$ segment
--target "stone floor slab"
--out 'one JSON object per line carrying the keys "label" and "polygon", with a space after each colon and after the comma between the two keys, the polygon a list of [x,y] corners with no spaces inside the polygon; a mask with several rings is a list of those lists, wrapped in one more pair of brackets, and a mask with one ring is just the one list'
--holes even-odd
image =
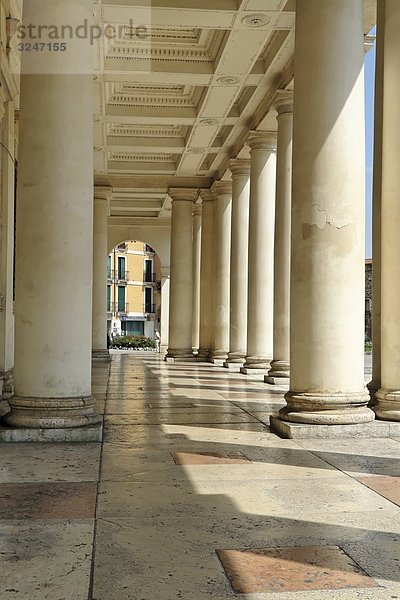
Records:
{"label": "stone floor slab", "polygon": [[377,586],[376,582],[372,579],[338,546],[307,546],[301,547],[231,550],[218,550],[217,553],[234,591],[241,594],[273,592],[278,593],[283,593],[313,590],[332,590],[348,588],[368,588]]}
{"label": "stone floor slab", "polygon": [[100,443],[102,440],[103,428],[102,423],[93,426],[63,429],[29,429],[5,427],[0,425],[0,443],[67,443],[96,442]]}
{"label": "stone floor slab", "polygon": [[97,481],[99,469],[100,451],[100,444],[32,444],[0,444],[0,483],[49,482],[61,481],[66,482]]}
{"label": "stone floor slab", "polygon": [[97,488],[96,483],[76,483],[54,482],[52,483],[10,483],[2,484],[0,488],[0,520],[19,519],[38,519],[42,520],[51,519],[87,519],[94,518],[96,502]]}
{"label": "stone floor slab", "polygon": [[0,567],[2,575],[0,579],[0,599],[7,600],[87,600],[89,590],[94,528],[94,521],[36,521],[0,521]]}
{"label": "stone floor slab", "polygon": [[239,452],[222,453],[202,452],[195,453],[191,452],[173,452],[172,457],[176,465],[221,465],[242,464],[246,464],[250,462],[248,458],[243,453]]}
{"label": "stone floor slab", "polygon": [[149,412],[145,414],[133,413],[135,414],[114,414],[105,416],[105,427],[108,428],[112,425],[140,425],[183,424],[187,423],[194,424],[210,424],[251,423],[257,423],[258,419],[242,411],[230,412],[221,410],[212,412],[208,412],[196,409],[191,410],[193,411],[181,413],[166,411]]}

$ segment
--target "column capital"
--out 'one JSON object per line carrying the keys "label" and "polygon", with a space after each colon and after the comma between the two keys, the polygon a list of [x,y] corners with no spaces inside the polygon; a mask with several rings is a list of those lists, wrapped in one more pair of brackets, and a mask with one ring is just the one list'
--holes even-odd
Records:
{"label": "column capital", "polygon": [[247,144],[251,149],[251,151],[258,150],[267,150],[276,151],[277,145],[277,133],[273,131],[251,131],[247,139]]}
{"label": "column capital", "polygon": [[95,201],[99,200],[103,200],[110,201],[112,197],[113,189],[111,186],[94,186],[94,199]]}
{"label": "column capital", "polygon": [[200,194],[201,199],[203,204],[207,202],[213,202],[215,199],[211,190],[212,189],[200,189],[199,196]]}
{"label": "column capital", "polygon": [[233,177],[236,176],[249,176],[251,168],[251,161],[248,159],[239,159],[231,159],[229,163],[229,168]]}
{"label": "column capital", "polygon": [[169,196],[171,197],[172,201],[186,201],[194,203],[198,196],[198,188],[170,188],[168,191]]}
{"label": "column capital", "polygon": [[232,182],[230,181],[216,181],[213,185],[211,189],[212,193],[217,197],[222,196],[232,196]]}
{"label": "column capital", "polygon": [[293,98],[294,96],[292,91],[284,90],[279,90],[276,94],[274,98],[273,103],[274,107],[278,114],[278,117],[285,114],[293,114]]}

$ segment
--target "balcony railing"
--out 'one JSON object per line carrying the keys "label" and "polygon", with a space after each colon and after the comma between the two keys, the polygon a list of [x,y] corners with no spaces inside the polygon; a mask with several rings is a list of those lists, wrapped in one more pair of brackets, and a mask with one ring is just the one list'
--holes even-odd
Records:
{"label": "balcony railing", "polygon": [[129,271],[123,270],[116,272],[116,277],[115,277],[117,281],[128,281],[129,279]]}
{"label": "balcony railing", "polygon": [[150,304],[152,303],[147,304],[147,302],[144,307],[144,313],[147,314],[155,314],[156,310],[156,308],[155,304]]}
{"label": "balcony railing", "polygon": [[115,279],[115,270],[113,269],[108,268],[107,271],[107,279],[111,279],[111,280]]}
{"label": "balcony railing", "polygon": [[107,309],[107,313],[112,314],[127,314],[129,311],[129,303],[124,303],[126,304],[112,302],[108,305]]}
{"label": "balcony railing", "polygon": [[145,283],[155,283],[156,281],[156,273],[152,273],[150,272],[144,271],[143,279]]}

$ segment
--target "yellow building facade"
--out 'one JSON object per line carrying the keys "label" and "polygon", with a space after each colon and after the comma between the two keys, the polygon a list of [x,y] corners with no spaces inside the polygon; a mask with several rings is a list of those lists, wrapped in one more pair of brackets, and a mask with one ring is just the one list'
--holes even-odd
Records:
{"label": "yellow building facade", "polygon": [[154,338],[156,330],[160,328],[161,291],[161,266],[159,257],[151,246],[138,241],[131,241],[118,244],[108,256],[107,263],[107,306],[108,330],[113,337],[121,335],[143,335]]}

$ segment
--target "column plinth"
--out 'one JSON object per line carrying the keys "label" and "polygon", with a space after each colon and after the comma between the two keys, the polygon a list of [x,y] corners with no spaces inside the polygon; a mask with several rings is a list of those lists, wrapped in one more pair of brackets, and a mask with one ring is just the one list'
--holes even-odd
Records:
{"label": "column plinth", "polygon": [[169,194],[172,199],[171,244],[171,256],[170,267],[171,271],[170,286],[169,339],[169,345],[165,360],[190,360],[194,359],[192,348],[192,322],[193,300],[193,251],[192,228],[192,209],[198,195],[197,189],[175,188],[169,190]]}
{"label": "column plinth", "polygon": [[[280,419],[287,422],[323,425],[368,423],[374,419],[374,414],[367,406],[369,398],[364,382],[365,224],[364,87],[363,0],[296,0],[296,79],[294,106],[291,283],[290,348],[290,391],[284,396],[288,405],[279,412]],[[341,52],[332,52],[329,40],[333,38],[338,40]]]}
{"label": "column plinth", "polygon": [[[400,42],[398,31],[400,24],[400,3],[391,0],[379,3],[382,12],[379,32],[383,37],[383,106],[382,151],[381,214],[381,264],[377,263],[378,274],[380,266],[381,302],[381,385],[375,396],[376,402],[374,409],[378,419],[390,421],[400,421],[400,373],[399,369],[400,353],[400,307],[399,303],[400,281],[400,265],[398,255],[398,237],[400,225],[400,208],[399,204],[400,184],[400,176],[397,159],[400,155],[400,142],[398,134],[398,112],[397,107],[400,90]],[[372,267],[375,271],[375,262]]]}
{"label": "column plinth", "polygon": [[228,368],[236,366],[241,367],[245,361],[247,345],[247,324],[248,270],[249,203],[250,189],[250,161],[245,159],[235,159],[230,161],[230,169],[232,176],[232,213],[231,236],[230,271],[230,333],[228,358],[224,366]]}
{"label": "column plinth", "polygon": [[215,209],[214,232],[216,243],[216,254],[215,259],[213,308],[214,314],[214,342],[210,360],[216,364],[222,364],[227,360],[229,348],[230,288],[230,265],[231,231],[232,187],[231,182],[221,182],[214,183],[212,190],[215,196]]}
{"label": "column plinth", "polygon": [[[49,428],[66,428],[90,425],[101,421],[95,410],[95,401],[91,394],[93,223],[93,55],[90,39],[74,39],[67,42],[68,52],[21,53],[21,91],[18,198],[17,203],[15,332],[15,396],[9,400],[11,411],[5,418],[7,423],[16,427]],[[90,27],[93,17],[91,2],[72,0],[68,3],[28,2],[24,4],[23,23],[39,26],[48,23],[48,14],[58,23],[68,23],[73,29],[86,22]]]}
{"label": "column plinth", "polygon": [[255,131],[250,133],[247,143],[250,147],[251,162],[250,183],[249,236],[248,273],[248,308],[247,353],[244,367],[240,370],[243,374],[267,372],[270,367],[273,353],[273,295],[274,239],[275,200],[276,186],[276,154],[277,136],[275,132],[261,132]]}

